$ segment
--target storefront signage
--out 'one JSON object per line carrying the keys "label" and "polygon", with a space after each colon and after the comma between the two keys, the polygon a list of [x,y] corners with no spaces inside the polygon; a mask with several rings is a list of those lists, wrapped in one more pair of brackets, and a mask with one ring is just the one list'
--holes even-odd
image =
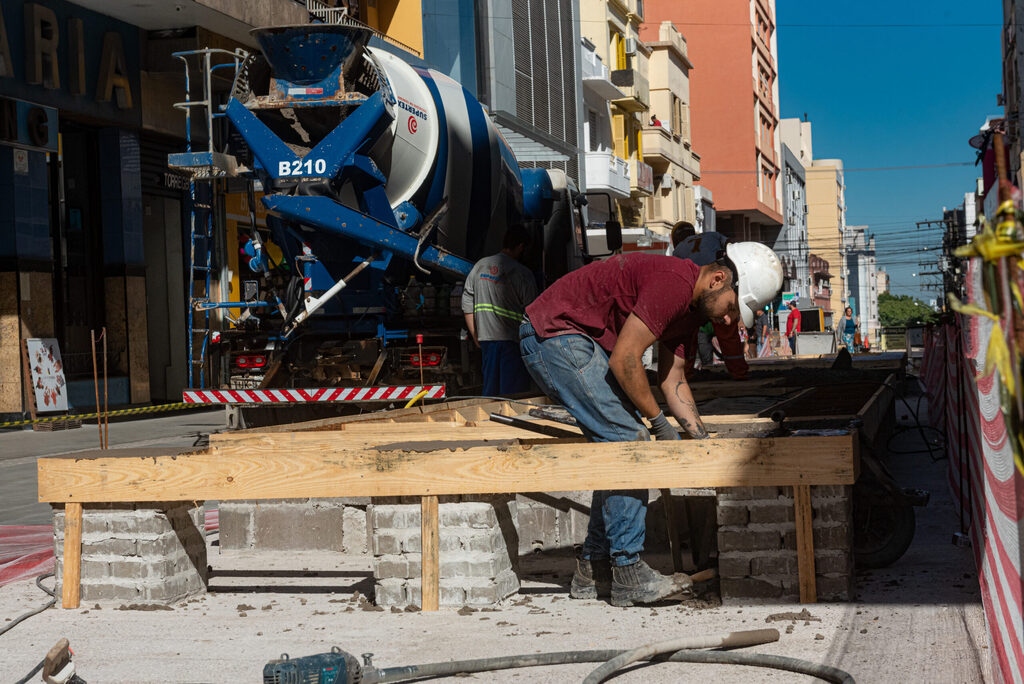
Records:
{"label": "storefront signage", "polygon": [[54,152],[58,150],[58,114],[56,109],[11,98],[0,97],[0,142],[28,146]]}
{"label": "storefront signage", "polygon": [[140,32],[138,28],[68,2],[21,2],[6,0],[0,4],[0,92],[58,108],[127,123],[140,121],[139,101],[140,79]]}

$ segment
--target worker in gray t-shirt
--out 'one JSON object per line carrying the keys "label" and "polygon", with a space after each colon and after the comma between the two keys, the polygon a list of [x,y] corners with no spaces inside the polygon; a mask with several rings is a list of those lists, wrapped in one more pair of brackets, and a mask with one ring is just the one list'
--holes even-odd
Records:
{"label": "worker in gray t-shirt", "polygon": [[506,395],[529,391],[531,380],[522,362],[518,340],[518,330],[526,307],[538,295],[534,275],[518,261],[531,243],[529,234],[521,226],[510,226],[506,233],[501,252],[484,258],[477,262],[467,278],[462,298],[462,307],[467,327],[474,340],[481,349],[483,357],[483,395],[488,396]]}

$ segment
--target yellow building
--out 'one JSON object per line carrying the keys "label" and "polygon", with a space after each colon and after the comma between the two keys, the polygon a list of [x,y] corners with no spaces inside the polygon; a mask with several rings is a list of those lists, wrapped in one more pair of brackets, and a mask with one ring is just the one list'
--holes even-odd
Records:
{"label": "yellow building", "polygon": [[643,19],[642,0],[580,0],[581,35],[594,44],[594,52],[610,69],[610,80],[625,96],[611,101],[611,124],[614,155],[628,162],[630,189],[630,196],[617,201],[623,228],[642,227],[644,221],[644,198],[651,196],[654,190],[653,169],[644,161],[643,142],[643,127],[649,118],[650,92],[648,77],[650,50],[640,40],[639,30]]}
{"label": "yellow building", "polygon": [[658,25],[645,25],[643,34],[647,39],[644,44],[652,51],[649,60],[650,90],[650,116],[656,117],[656,123],[649,118],[642,130],[642,147],[645,161],[653,168],[654,186],[651,196],[646,199],[646,224],[651,231],[669,239],[674,224],[684,220],[696,225],[696,207],[694,195],[694,184],[700,177],[700,157],[693,151],[691,143],[689,109],[689,70],[694,67],[688,58],[686,40],[669,20]]}
{"label": "yellow building", "polygon": [[828,262],[833,277],[830,299],[830,309],[836,321],[841,314],[846,298],[846,277],[842,242],[845,229],[845,188],[842,160],[836,159],[813,160],[811,165],[805,167],[806,179],[808,241],[812,252]]}

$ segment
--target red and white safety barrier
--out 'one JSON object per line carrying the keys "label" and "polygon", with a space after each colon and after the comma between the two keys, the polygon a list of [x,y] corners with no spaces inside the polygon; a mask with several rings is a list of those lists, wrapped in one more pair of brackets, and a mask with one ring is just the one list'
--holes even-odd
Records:
{"label": "red and white safety barrier", "polygon": [[183,402],[195,404],[323,403],[381,401],[395,401],[412,399],[425,390],[424,399],[437,399],[446,397],[446,385],[437,385],[325,388],[289,389],[233,390],[184,390],[182,397]]}

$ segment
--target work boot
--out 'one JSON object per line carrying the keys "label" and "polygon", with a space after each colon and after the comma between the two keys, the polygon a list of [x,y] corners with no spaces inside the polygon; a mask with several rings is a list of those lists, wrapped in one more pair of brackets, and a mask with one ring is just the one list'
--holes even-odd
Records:
{"label": "work boot", "polygon": [[611,592],[612,574],[609,559],[603,559],[592,562],[577,555],[577,565],[570,588],[570,597],[576,599],[594,599],[609,596]]}
{"label": "work boot", "polygon": [[611,605],[619,607],[627,607],[636,604],[649,604],[672,596],[685,590],[682,582],[678,582],[672,577],[663,575],[649,567],[644,561],[639,560],[631,565],[612,566]]}

